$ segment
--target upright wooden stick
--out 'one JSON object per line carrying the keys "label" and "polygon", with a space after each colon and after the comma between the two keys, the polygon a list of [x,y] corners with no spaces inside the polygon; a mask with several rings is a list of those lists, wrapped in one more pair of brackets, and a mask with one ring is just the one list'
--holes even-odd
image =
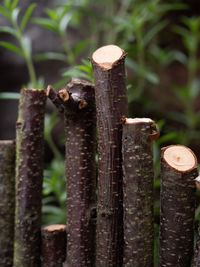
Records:
{"label": "upright wooden stick", "polygon": [[5,267],[12,267],[13,263],[13,253],[14,231],[14,218],[15,196],[15,141],[11,140],[7,141],[0,141],[0,266]]}
{"label": "upright wooden stick", "polygon": [[62,225],[58,224],[56,225],[52,225],[42,228],[42,254],[43,262],[42,266],[45,267],[62,267],[65,260],[66,252],[66,225]]}
{"label": "upright wooden stick", "polygon": [[123,266],[146,267],[153,267],[154,241],[153,209],[153,183],[154,179],[153,166],[153,141],[159,136],[159,132],[155,122],[150,119],[142,118],[140,119],[122,119],[123,127],[122,149],[123,163],[123,192],[124,197],[123,201],[124,209],[124,257]]}
{"label": "upright wooden stick", "polygon": [[197,171],[197,161],[195,155],[189,148],[179,145],[174,146],[169,146],[162,149],[162,156],[161,160],[162,166],[161,173],[162,171],[161,201],[160,233],[159,264],[160,267],[169,266],[177,266],[186,267],[190,266],[193,253],[194,222],[195,202],[195,178],[198,176]]}
{"label": "upright wooden stick", "polygon": [[14,262],[14,267],[40,267],[40,252],[41,241],[40,237],[41,221],[41,203],[42,191],[43,169],[43,137],[44,119],[46,95],[44,90],[26,89],[22,89],[20,98],[18,119],[17,124],[16,149],[16,193],[15,226]]}
{"label": "upright wooden stick", "polygon": [[122,126],[120,123],[120,118],[127,116],[128,108],[125,79],[125,67],[124,69],[125,54],[122,49],[114,45],[109,45],[100,48],[93,53],[91,60],[93,68],[95,84],[95,96],[97,112],[98,140],[98,197],[97,220],[97,253],[96,266],[99,267],[113,266],[115,267],[122,266],[123,258],[122,254],[123,250],[123,215],[122,192],[122,168],[121,159],[122,161],[121,150]]}
{"label": "upright wooden stick", "polygon": [[[93,85],[85,81],[77,79],[73,79],[68,85],[57,94],[57,100],[60,99],[62,103],[61,104],[64,109],[66,144],[66,165],[67,187],[67,245],[66,266],[86,267],[95,266],[95,229],[96,220],[95,216],[96,204],[96,164],[95,160],[96,152],[96,117],[94,91]],[[62,113],[62,108],[59,107],[58,100],[55,104]]]}

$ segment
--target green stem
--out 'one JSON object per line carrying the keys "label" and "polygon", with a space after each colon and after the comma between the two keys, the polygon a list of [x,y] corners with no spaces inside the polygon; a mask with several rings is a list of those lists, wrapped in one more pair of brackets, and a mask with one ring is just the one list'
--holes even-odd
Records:
{"label": "green stem", "polygon": [[67,58],[67,60],[70,65],[74,65],[75,63],[75,57],[67,39],[66,33],[64,32],[60,32],[60,35],[63,42],[64,48]]}
{"label": "green stem", "polygon": [[17,35],[16,36],[18,40],[22,50],[24,57],[28,70],[29,75],[32,86],[35,88],[37,87],[37,80],[35,71],[33,63],[31,56],[27,53],[26,49],[23,43],[23,37],[19,27],[16,22],[11,19],[11,21],[15,30],[16,30]]}

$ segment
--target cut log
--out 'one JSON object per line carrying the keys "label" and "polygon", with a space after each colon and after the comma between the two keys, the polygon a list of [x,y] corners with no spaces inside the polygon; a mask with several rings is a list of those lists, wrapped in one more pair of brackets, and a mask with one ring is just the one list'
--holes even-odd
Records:
{"label": "cut log", "polygon": [[62,267],[65,260],[66,252],[66,225],[58,224],[54,225],[52,225],[42,228],[42,254],[43,262],[42,266],[45,267]]}
{"label": "cut log", "polygon": [[124,255],[123,266],[146,267],[153,267],[154,243],[153,205],[154,201],[153,196],[153,184],[154,180],[153,163],[153,147],[152,136],[159,136],[158,128],[153,120],[146,118],[138,118],[134,119],[126,119],[120,120],[123,124],[122,150],[123,162],[123,188],[124,222]]}
{"label": "cut log", "polygon": [[18,115],[18,119],[16,127],[16,198],[15,221],[15,233],[14,256],[14,267],[40,267],[41,237],[41,206],[43,173],[43,169],[44,123],[45,104],[46,100],[46,94],[44,90],[26,89],[21,89]]}
{"label": "cut log", "polygon": [[96,155],[96,113],[95,106],[94,87],[91,83],[78,79],[73,79],[66,87],[58,92],[58,96],[61,101],[64,108],[65,129],[66,139],[66,166],[67,188],[67,253],[65,266],[88,267],[95,266],[95,253],[96,207],[96,163],[95,159]]}
{"label": "cut log", "polygon": [[161,161],[162,165],[161,172],[162,177],[161,194],[160,236],[159,259],[159,266],[179,266],[186,267],[190,266],[193,254],[194,223],[195,201],[195,179],[198,175],[197,170],[197,159],[193,152],[187,147],[179,145],[172,145],[174,146],[169,146],[162,149],[162,154]]}
{"label": "cut log", "polygon": [[14,218],[15,196],[15,140],[5,140],[0,142],[0,230],[0,266],[5,267],[13,267],[13,260],[14,226]]}
{"label": "cut log", "polygon": [[121,149],[122,127],[120,123],[120,119],[127,116],[128,112],[128,106],[126,90],[124,60],[125,62],[125,52],[120,48],[114,45],[109,45],[100,48],[93,53],[91,60],[93,69],[95,85],[95,97],[97,112],[98,140],[98,197],[97,220],[97,255],[96,266],[100,267],[113,266],[115,267],[122,266],[123,258],[123,214],[122,191],[122,160]]}

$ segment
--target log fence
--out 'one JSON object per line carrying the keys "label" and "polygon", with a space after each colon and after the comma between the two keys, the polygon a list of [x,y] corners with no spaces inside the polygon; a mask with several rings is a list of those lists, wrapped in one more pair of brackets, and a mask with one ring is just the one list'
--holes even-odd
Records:
{"label": "log fence", "polygon": [[[57,93],[50,85],[46,90],[22,89],[19,105],[18,120],[16,124],[16,141],[0,141],[0,267],[95,267],[154,267],[154,224],[153,205],[154,201],[153,184],[154,180],[153,159],[153,143],[159,136],[159,130],[155,122],[149,118],[128,118],[128,102],[126,92],[125,70],[124,66],[126,54],[122,49],[114,45],[109,45],[100,48],[94,52],[91,59],[94,75],[94,85],[79,79],[74,79]],[[162,149],[161,160],[161,188],[160,199],[161,203],[159,245],[159,267],[171,266],[176,267],[195,267],[200,266],[200,235],[194,253],[194,232],[195,190],[199,183],[197,169],[197,160],[195,155],[188,147],[181,145],[172,145]],[[41,212],[43,157],[43,139],[45,106],[46,98],[50,99],[57,109],[64,116],[66,141],[67,220],[66,225],[50,225],[42,228],[41,221]],[[98,165],[96,173],[96,145],[98,149]]]}

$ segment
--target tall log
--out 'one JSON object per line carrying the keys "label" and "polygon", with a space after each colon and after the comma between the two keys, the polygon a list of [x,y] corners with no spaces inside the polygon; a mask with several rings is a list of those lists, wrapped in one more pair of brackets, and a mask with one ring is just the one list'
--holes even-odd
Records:
{"label": "tall log", "polygon": [[[61,106],[64,107],[65,130],[66,138],[66,166],[67,188],[67,253],[65,266],[88,267],[95,266],[95,238],[96,220],[95,216],[96,204],[96,164],[95,160],[96,152],[96,117],[94,91],[93,85],[85,81],[77,79],[73,79],[66,87],[58,92],[57,97],[62,101]],[[60,107],[56,107],[61,111]]]}
{"label": "tall log", "polygon": [[43,262],[42,266],[45,267],[62,267],[65,260],[66,252],[66,225],[62,225],[58,224],[56,225],[52,225],[42,228],[42,254]]}
{"label": "tall log", "polygon": [[14,227],[14,218],[15,196],[15,140],[5,140],[0,142],[0,266],[5,267],[12,267],[13,263],[13,259]]}
{"label": "tall log", "polygon": [[144,118],[138,118],[134,119],[122,119],[123,127],[122,147],[123,165],[123,191],[124,199],[123,197],[124,213],[124,255],[123,266],[146,267],[153,267],[154,245],[154,228],[153,205],[154,201],[153,194],[153,184],[154,180],[153,163],[153,141],[159,136],[159,132],[155,122],[150,119]]}
{"label": "tall log", "polygon": [[97,112],[98,140],[98,196],[97,219],[97,252],[96,266],[99,267],[113,266],[115,267],[122,266],[123,258],[122,254],[123,250],[123,215],[122,192],[122,160],[121,149],[122,127],[120,123],[120,119],[127,116],[128,110],[128,106],[126,90],[124,60],[125,62],[125,52],[120,48],[114,45],[109,45],[100,48],[93,53],[91,60],[93,69],[95,85],[95,97]]}
{"label": "tall log", "polygon": [[15,233],[14,256],[14,267],[39,267],[40,265],[41,240],[40,236],[41,222],[41,203],[42,191],[43,169],[43,139],[44,119],[46,96],[45,90],[26,89],[22,89],[20,97],[18,119],[16,129],[16,198],[15,221]]}
{"label": "tall log", "polygon": [[161,166],[162,185],[161,186],[161,204],[160,227],[160,236],[159,259],[159,266],[163,267],[166,266],[177,266],[186,267],[190,266],[193,254],[194,223],[195,201],[195,178],[198,176],[197,171],[197,159],[193,152],[187,147],[179,145],[172,145],[174,146],[169,146],[162,149]]}

